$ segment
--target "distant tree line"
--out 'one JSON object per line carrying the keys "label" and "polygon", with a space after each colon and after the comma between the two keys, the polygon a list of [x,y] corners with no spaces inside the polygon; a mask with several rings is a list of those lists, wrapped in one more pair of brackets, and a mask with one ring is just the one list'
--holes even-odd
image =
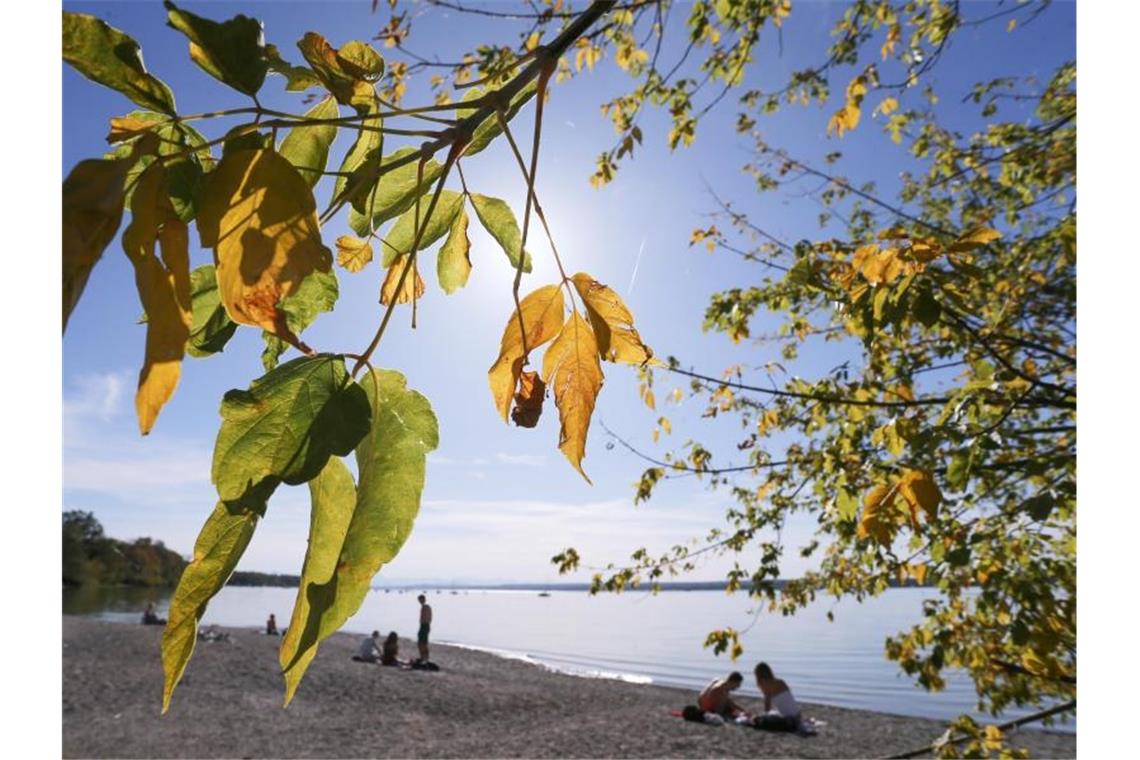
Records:
{"label": "distant tree line", "polygon": [[297,587],[300,582],[300,577],[296,575],[276,574],[248,571],[235,571],[226,583],[231,586],[258,586]]}
{"label": "distant tree line", "polygon": [[165,547],[163,542],[143,537],[129,543],[105,536],[101,525],[91,512],[72,510],[63,513],[63,582],[66,587],[87,584],[139,586],[175,586],[187,563],[181,555]]}

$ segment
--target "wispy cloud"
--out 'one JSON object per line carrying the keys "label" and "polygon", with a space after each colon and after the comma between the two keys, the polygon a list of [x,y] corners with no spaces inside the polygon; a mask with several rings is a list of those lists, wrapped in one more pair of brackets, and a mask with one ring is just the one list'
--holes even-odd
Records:
{"label": "wispy cloud", "polygon": [[432,499],[424,500],[410,540],[385,573],[387,578],[416,577],[514,578],[519,579],[558,578],[549,558],[571,545],[577,548],[588,565],[627,559],[631,551],[643,545],[656,554],[704,533],[720,516],[703,502],[682,507],[655,509],[635,508],[628,497],[581,503],[561,502],[542,499]]}
{"label": "wispy cloud", "polygon": [[88,416],[104,421],[110,420],[123,409],[124,390],[129,382],[130,370],[123,370],[118,372],[84,374],[74,378],[71,392],[65,392],[63,409],[65,416],[71,422]]}
{"label": "wispy cloud", "polygon": [[511,454],[500,452],[495,454],[496,461],[500,463],[512,465],[533,466],[533,467],[544,466],[547,462],[547,457],[543,455],[519,454]]}

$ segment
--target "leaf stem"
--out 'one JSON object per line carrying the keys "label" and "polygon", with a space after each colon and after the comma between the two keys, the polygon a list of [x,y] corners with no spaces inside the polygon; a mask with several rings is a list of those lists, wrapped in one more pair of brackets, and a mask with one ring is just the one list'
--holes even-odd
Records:
{"label": "leaf stem", "polygon": [[[433,214],[444,185],[451,168],[467,143],[459,142],[453,144],[444,165],[431,200],[423,224],[418,224],[411,250],[393,292],[399,294],[411,269],[418,250],[419,243],[426,228],[426,221]],[[368,362],[381,340],[399,299],[394,295],[387,306],[381,322],[373,338],[354,366],[351,374],[355,377],[362,366]],[[421,160],[421,178],[422,176],[422,162],[427,160],[424,156]],[[408,154],[413,157],[418,154]]]}

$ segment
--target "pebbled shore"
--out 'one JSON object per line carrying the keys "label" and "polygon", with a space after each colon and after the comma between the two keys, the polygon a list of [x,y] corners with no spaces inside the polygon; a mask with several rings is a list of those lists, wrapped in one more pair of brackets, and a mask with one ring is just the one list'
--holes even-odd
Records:
{"label": "pebbled shore", "polygon": [[[682,690],[558,674],[529,663],[453,647],[432,645],[432,657],[442,672],[403,671],[351,662],[358,636],[340,633],[323,643],[290,708],[282,710],[283,682],[276,665],[278,640],[247,629],[227,629],[233,643],[199,643],[167,716],[160,716],[162,677],[159,649],[162,628],[110,623],[82,617],[63,617],[63,757],[801,757],[806,758],[881,757],[926,745],[945,729],[939,721],[808,704],[804,713],[827,723],[817,736],[805,738],[729,726],[718,728],[684,722],[668,713],[694,701],[695,695]],[[1036,757],[1075,757],[1076,735],[1023,729],[1015,739]],[[402,657],[415,652],[413,642],[401,640]]]}

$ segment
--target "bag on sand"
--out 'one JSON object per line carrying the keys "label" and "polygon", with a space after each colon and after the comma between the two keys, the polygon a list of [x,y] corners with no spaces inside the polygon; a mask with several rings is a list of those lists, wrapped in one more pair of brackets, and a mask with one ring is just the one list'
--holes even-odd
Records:
{"label": "bag on sand", "polygon": [[684,720],[694,722],[704,722],[703,714],[699,707],[695,705],[686,705],[682,711],[681,716]]}

